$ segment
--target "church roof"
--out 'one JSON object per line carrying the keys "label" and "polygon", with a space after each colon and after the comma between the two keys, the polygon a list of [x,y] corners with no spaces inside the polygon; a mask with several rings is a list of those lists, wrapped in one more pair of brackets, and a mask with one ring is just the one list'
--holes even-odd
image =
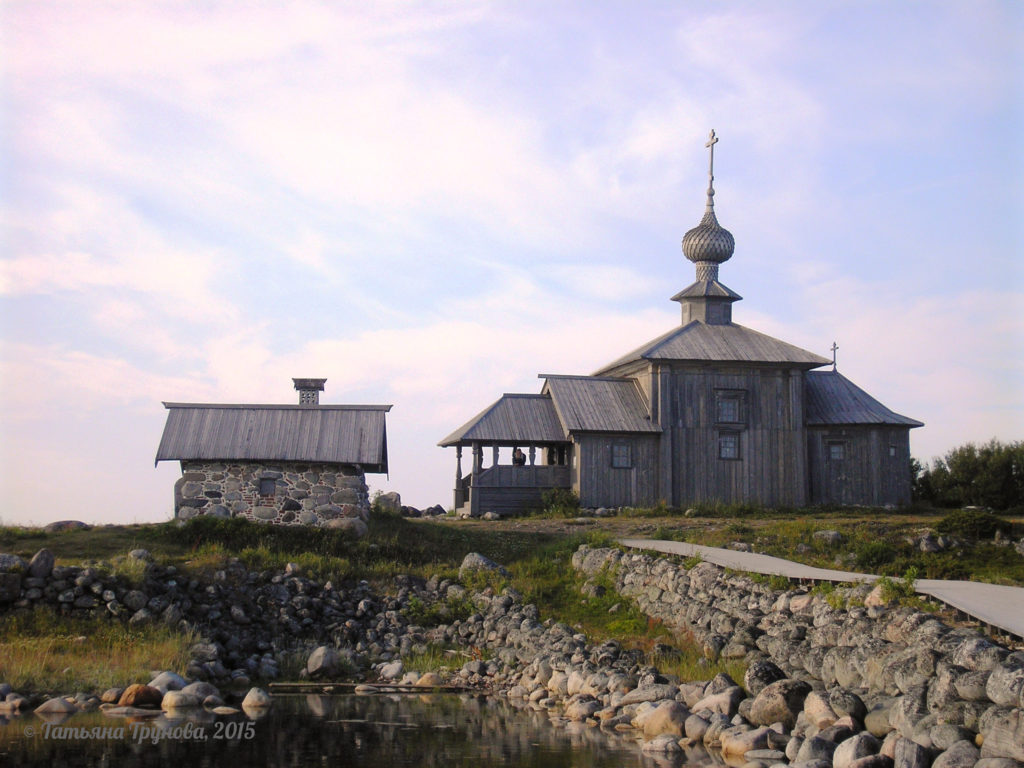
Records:
{"label": "church roof", "polygon": [[872,397],[839,373],[834,371],[808,371],[805,380],[805,419],[809,426],[830,425],[881,424],[908,426],[912,428],[923,426],[923,423],[894,412]]}
{"label": "church roof", "polygon": [[477,441],[492,444],[512,445],[534,443],[565,442],[566,436],[550,397],[542,394],[506,394],[489,406],[441,441],[438,445],[446,447]]}
{"label": "church roof", "polygon": [[241,405],[165,403],[169,413],[155,460],[272,461],[302,461],[359,465],[370,471],[386,473],[388,465],[385,416],[391,405]]}
{"label": "church roof", "polygon": [[542,375],[546,380],[544,391],[550,394],[561,422],[567,432],[620,432],[627,433],[646,432],[659,433],[662,429],[650,420],[645,402],[634,379],[599,378],[595,377]]}
{"label": "church roof", "polygon": [[597,371],[595,375],[599,375],[624,364],[640,360],[658,360],[763,363],[786,365],[808,368],[813,368],[832,362],[825,358],[764,334],[734,323],[710,325],[699,321],[692,321],[665,334],[634,350]]}

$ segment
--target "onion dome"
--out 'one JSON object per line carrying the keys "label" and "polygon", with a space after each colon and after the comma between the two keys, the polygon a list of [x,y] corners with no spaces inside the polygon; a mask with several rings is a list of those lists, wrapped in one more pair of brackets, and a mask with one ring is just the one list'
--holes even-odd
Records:
{"label": "onion dome", "polygon": [[732,257],[735,245],[733,235],[719,224],[714,211],[713,166],[713,146],[718,140],[713,129],[706,145],[710,150],[709,183],[705,213],[699,225],[686,232],[682,241],[682,250],[687,259],[697,265],[697,280],[718,280],[718,265]]}

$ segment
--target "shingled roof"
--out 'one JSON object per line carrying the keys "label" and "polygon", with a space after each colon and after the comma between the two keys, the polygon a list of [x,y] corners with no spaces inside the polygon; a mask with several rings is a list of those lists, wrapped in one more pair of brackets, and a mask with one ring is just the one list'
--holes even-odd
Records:
{"label": "shingled roof", "polygon": [[661,429],[650,420],[644,400],[634,379],[602,378],[598,377],[542,375],[546,380],[544,391],[550,393],[560,420],[567,432],[615,432],[628,433],[645,432],[660,433]]}
{"label": "shingled roof", "polygon": [[830,360],[775,338],[734,323],[713,325],[698,321],[692,321],[665,334],[634,350],[597,371],[594,375],[600,375],[628,363],[644,359],[655,360],[732,362],[786,364],[807,369],[829,364]]}
{"label": "shingled roof", "polygon": [[155,460],[268,461],[301,461],[358,465],[371,472],[388,472],[385,414],[391,409],[390,405],[239,405],[175,403],[164,402],[168,416]]}
{"label": "shingled roof", "polygon": [[805,418],[808,426],[872,424],[895,425],[913,427],[922,427],[923,423],[894,412],[872,397],[836,371],[808,371],[805,380]]}
{"label": "shingled roof", "polygon": [[438,445],[448,447],[475,441],[512,446],[519,444],[565,442],[567,438],[550,397],[537,394],[506,394],[489,406],[441,441]]}

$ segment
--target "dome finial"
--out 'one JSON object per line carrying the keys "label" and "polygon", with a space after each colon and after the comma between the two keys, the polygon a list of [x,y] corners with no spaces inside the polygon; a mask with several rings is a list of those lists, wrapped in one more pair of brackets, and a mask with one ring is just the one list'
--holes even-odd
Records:
{"label": "dome finial", "polygon": [[697,281],[718,281],[718,266],[731,257],[734,249],[734,240],[732,234],[718,223],[714,210],[713,168],[714,146],[719,140],[712,128],[705,146],[709,149],[709,181],[706,208],[703,218],[698,226],[685,233],[682,243],[682,247],[685,257],[696,264]]}
{"label": "dome finial", "polygon": [[707,143],[705,145],[709,150],[709,184],[707,192],[707,211],[713,211],[714,204],[713,199],[714,194],[713,183],[714,179],[713,172],[714,146],[719,140],[716,135],[715,130],[711,129]]}

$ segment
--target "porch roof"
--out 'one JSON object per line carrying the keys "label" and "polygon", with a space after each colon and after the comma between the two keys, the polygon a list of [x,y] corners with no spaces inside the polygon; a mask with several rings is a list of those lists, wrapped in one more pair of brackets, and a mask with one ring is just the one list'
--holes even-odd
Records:
{"label": "porch roof", "polygon": [[651,421],[646,404],[635,379],[583,376],[541,375],[547,380],[543,391],[550,394],[559,417],[567,432],[659,433],[662,429]]}
{"label": "porch roof", "polygon": [[566,434],[560,423],[551,398],[545,395],[506,393],[497,401],[486,408],[437,444],[443,447],[466,445],[476,442],[492,445],[504,445],[508,446],[567,442]]}

